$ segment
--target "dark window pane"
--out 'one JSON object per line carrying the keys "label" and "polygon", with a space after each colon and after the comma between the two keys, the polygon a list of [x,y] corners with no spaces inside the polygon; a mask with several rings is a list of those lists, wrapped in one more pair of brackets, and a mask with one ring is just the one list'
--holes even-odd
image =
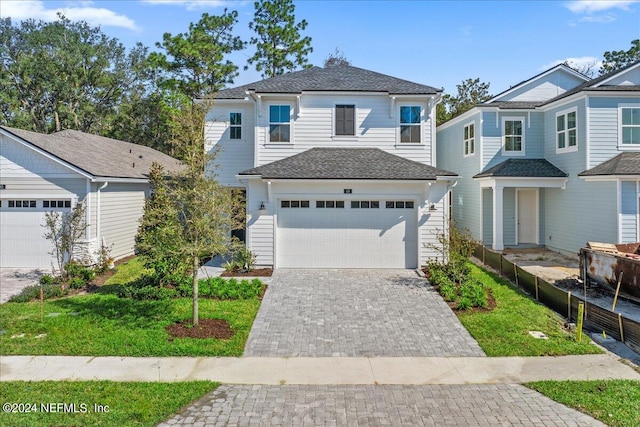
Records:
{"label": "dark window pane", "polygon": [[370,207],[373,208],[379,208],[379,201],[371,201],[371,203]]}
{"label": "dark window pane", "polygon": [[47,200],[43,201],[43,208],[49,208],[49,201],[45,201]]}
{"label": "dark window pane", "polygon": [[308,200],[306,201],[301,201],[300,203],[300,207],[303,208],[309,208],[310,206],[310,204]]}
{"label": "dark window pane", "polygon": [[291,208],[299,208],[300,206],[300,201],[291,201],[290,204],[291,204]]}
{"label": "dark window pane", "polygon": [[70,208],[71,206],[71,202],[72,201],[69,200],[65,201],[65,206],[66,208]]}
{"label": "dark window pane", "polygon": [[369,208],[370,206],[370,205],[369,201],[362,201],[360,202],[361,208]]}
{"label": "dark window pane", "polygon": [[344,206],[344,201],[336,201],[336,208],[344,208],[345,204]]}
{"label": "dark window pane", "polygon": [[351,201],[351,208],[354,209],[358,208],[360,207],[360,203],[357,201]]}
{"label": "dark window pane", "polygon": [[335,206],[335,202],[333,201],[326,201],[326,207],[329,208],[334,208]]}
{"label": "dark window pane", "polygon": [[12,208],[15,207],[15,201],[11,200],[8,203],[8,207]]}
{"label": "dark window pane", "polygon": [[325,208],[325,202],[323,201],[316,201],[316,208]]}
{"label": "dark window pane", "polygon": [[230,124],[233,125],[241,125],[242,123],[242,117],[241,113],[230,113]]}
{"label": "dark window pane", "polygon": [[414,208],[414,202],[412,201],[409,201],[405,202],[405,208],[412,208],[410,209]]}
{"label": "dark window pane", "polygon": [[230,139],[234,139],[237,140],[242,138],[241,136],[241,132],[242,128],[239,126],[232,126],[230,129]]}
{"label": "dark window pane", "polygon": [[567,128],[570,129],[575,128],[576,126],[576,113],[574,112],[572,112],[567,114]]}
{"label": "dark window pane", "polygon": [[290,206],[290,201],[281,201],[281,207],[284,208],[289,208]]}
{"label": "dark window pane", "polygon": [[385,204],[385,208],[390,209],[394,208],[394,202],[392,201],[386,201]]}
{"label": "dark window pane", "polygon": [[405,207],[405,203],[402,201],[396,201],[395,203],[395,207],[398,208],[403,208]]}

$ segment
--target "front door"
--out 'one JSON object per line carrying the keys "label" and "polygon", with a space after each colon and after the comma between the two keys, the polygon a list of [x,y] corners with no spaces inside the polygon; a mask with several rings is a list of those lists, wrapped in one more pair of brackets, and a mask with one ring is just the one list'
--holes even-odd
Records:
{"label": "front door", "polygon": [[518,244],[527,243],[538,244],[538,193],[537,189],[517,189],[517,228]]}

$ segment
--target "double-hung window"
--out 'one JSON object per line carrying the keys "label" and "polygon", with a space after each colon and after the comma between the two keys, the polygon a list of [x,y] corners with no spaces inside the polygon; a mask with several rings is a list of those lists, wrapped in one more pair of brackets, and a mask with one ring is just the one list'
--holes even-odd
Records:
{"label": "double-hung window", "polygon": [[503,150],[505,153],[522,154],[524,146],[524,119],[518,118],[505,118],[503,121]]}
{"label": "double-hung window", "polygon": [[557,150],[558,152],[567,151],[573,151],[577,146],[577,113],[574,109],[573,111],[563,112],[556,114],[556,120]]}
{"label": "double-hung window", "polygon": [[400,143],[421,143],[421,106],[400,106]]}
{"label": "double-hung window", "polygon": [[621,144],[623,146],[633,146],[638,147],[640,143],[640,107],[620,107],[620,124],[621,132],[620,130]]}
{"label": "double-hung window", "polygon": [[475,123],[470,123],[464,127],[463,135],[464,143],[464,155],[467,156],[473,155],[475,152]]}
{"label": "double-hung window", "polygon": [[238,112],[231,112],[229,119],[230,127],[229,125],[230,133],[230,139],[235,140],[242,140],[242,113]]}
{"label": "double-hung window", "polygon": [[283,142],[287,143],[290,142],[290,132],[291,128],[290,119],[291,107],[288,105],[270,105],[269,110],[269,142]]}
{"label": "double-hung window", "polygon": [[355,136],[355,105],[335,105],[335,136]]}

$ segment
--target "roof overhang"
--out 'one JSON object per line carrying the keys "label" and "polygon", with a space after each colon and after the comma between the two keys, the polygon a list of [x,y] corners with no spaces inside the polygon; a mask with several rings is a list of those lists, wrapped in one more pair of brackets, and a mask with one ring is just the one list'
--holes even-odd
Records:
{"label": "roof overhang", "polygon": [[319,178],[315,179],[303,178],[282,178],[264,177],[260,175],[236,175],[237,180],[249,180],[253,181],[260,180],[267,182],[271,182],[275,183],[280,182],[311,183],[348,183],[352,182],[365,183],[378,183],[382,184],[393,183],[407,184],[414,183],[412,184],[421,183],[432,183],[440,181],[449,181],[457,179],[459,177],[438,177],[434,179],[398,180],[384,179],[347,179],[339,178],[341,179]]}
{"label": "roof overhang", "polygon": [[580,179],[583,179],[584,181],[591,182],[615,181],[623,180],[628,181],[633,181],[635,180],[640,181],[640,175],[590,175],[584,176],[578,175]]}
{"label": "roof overhang", "polygon": [[509,187],[526,188],[556,188],[565,189],[568,178],[566,177],[483,177],[479,178],[473,178],[480,183],[481,188]]}

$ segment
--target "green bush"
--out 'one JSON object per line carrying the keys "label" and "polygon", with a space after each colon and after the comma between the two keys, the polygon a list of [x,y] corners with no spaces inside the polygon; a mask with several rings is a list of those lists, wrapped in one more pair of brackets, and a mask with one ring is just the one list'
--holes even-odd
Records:
{"label": "green bush", "polygon": [[27,302],[40,298],[40,290],[42,287],[43,293],[43,298],[46,299],[61,297],[69,293],[61,287],[63,286],[56,284],[52,284],[50,285],[34,285],[25,287],[19,294],[11,296],[8,302],[16,302],[20,303]]}
{"label": "green bush", "polygon": [[[226,279],[219,277],[211,277],[211,278],[199,280],[198,289],[199,287],[199,296],[207,298],[213,298],[225,300],[240,299],[249,299],[257,297],[262,290],[263,284],[260,280],[254,279],[250,281],[245,279],[240,281],[234,278]],[[193,289],[190,283],[187,287],[186,283],[178,288],[180,295],[184,297],[191,297]]]}
{"label": "green bush", "polygon": [[120,286],[116,291],[116,295],[121,298],[128,298],[138,300],[162,300],[171,299],[180,295],[177,289],[173,287],[160,287],[153,276],[145,275],[125,285]]}
{"label": "green bush", "polygon": [[227,272],[236,271],[252,271],[255,267],[256,259],[256,255],[245,247],[241,247],[238,251],[234,253],[232,259],[224,264],[223,266]]}
{"label": "green bush", "polygon": [[65,265],[64,269],[66,273],[66,277],[71,281],[74,279],[82,279],[83,285],[88,283],[95,278],[95,272],[91,269],[84,266],[76,262],[70,262]]}
{"label": "green bush", "polygon": [[69,280],[69,287],[72,289],[79,289],[83,288],[86,284],[86,282],[80,277],[74,277]]}
{"label": "green bush", "polygon": [[42,285],[51,285],[55,283],[55,279],[52,275],[48,274],[44,274],[46,275],[41,276],[39,280],[39,283]]}
{"label": "green bush", "polygon": [[461,298],[465,298],[468,299],[472,307],[479,307],[486,308],[488,304],[487,297],[487,293],[484,284],[476,280],[469,279],[461,284],[460,289]]}

